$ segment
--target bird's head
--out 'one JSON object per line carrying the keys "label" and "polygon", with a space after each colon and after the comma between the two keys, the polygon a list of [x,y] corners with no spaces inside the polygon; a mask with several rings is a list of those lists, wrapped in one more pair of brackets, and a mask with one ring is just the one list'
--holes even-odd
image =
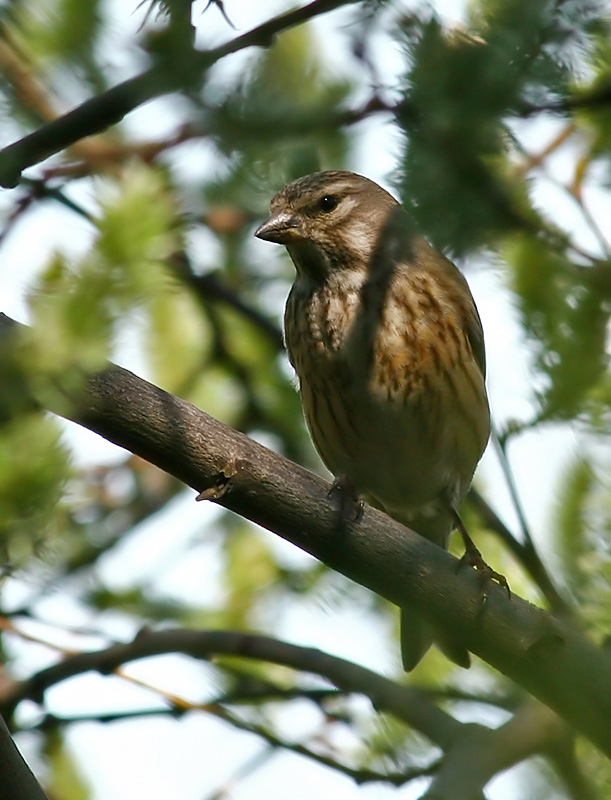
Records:
{"label": "bird's head", "polygon": [[315,173],[299,179],[287,185],[271,200],[271,215],[254,233],[259,239],[286,245],[299,274],[321,282],[332,272],[338,269],[359,269],[366,268],[383,229],[392,211],[398,207],[397,201],[380,186],[366,178],[351,172],[338,170]]}

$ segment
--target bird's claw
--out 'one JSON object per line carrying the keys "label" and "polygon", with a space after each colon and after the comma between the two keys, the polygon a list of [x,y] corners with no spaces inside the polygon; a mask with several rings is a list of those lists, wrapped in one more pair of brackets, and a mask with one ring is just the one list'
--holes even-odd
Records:
{"label": "bird's claw", "polygon": [[511,592],[507,581],[505,577],[491,568],[484,560],[479,550],[475,545],[472,540],[465,540],[465,552],[459,563],[461,565],[467,565],[476,570],[478,574],[484,582],[493,581],[506,590],[508,597],[511,597]]}
{"label": "bird's claw", "polygon": [[363,516],[364,510],[364,502],[357,492],[354,486],[350,480],[343,476],[337,476],[328,492],[330,498],[335,492],[339,497],[339,515],[340,527],[344,527],[348,522],[359,522]]}
{"label": "bird's claw", "polygon": [[[465,552],[459,563],[459,567],[465,564],[476,570],[484,583],[493,581],[506,590],[508,597],[511,597],[510,589],[507,581],[505,577],[491,568],[484,560],[479,550],[471,538],[458,512],[454,509],[453,511],[455,524],[462,537],[465,547]],[[484,590],[484,602],[487,596]]]}

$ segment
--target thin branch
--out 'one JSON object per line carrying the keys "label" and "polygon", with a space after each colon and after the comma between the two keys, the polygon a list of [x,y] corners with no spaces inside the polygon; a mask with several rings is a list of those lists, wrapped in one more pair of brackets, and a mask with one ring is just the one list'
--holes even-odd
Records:
{"label": "thin branch", "polygon": [[[371,698],[377,709],[386,711],[422,733],[442,748],[447,748],[459,737],[462,725],[445,712],[437,708],[417,690],[402,686],[363,667],[314,649],[293,645],[263,636],[221,631],[197,631],[176,629],[152,632],[146,629],[128,644],[119,644],[100,650],[72,655],[20,682],[15,682],[5,689],[0,700],[0,705],[9,715],[17,704],[27,698],[40,701],[47,689],[71,677],[90,671],[111,674],[128,662],[160,654],[181,652],[196,659],[208,660],[215,655],[228,655],[268,661],[323,676],[344,691],[361,693]],[[185,711],[185,703],[166,698],[172,704]]]}
{"label": "thin branch", "polygon": [[[526,173],[533,169],[538,168],[546,180],[565,193],[578,208],[586,225],[590,230],[597,242],[604,259],[609,259],[611,255],[611,246],[583,199],[581,189],[587,166],[590,162],[591,155],[582,157],[577,164],[576,173],[571,185],[566,184],[548,172],[545,168],[545,160],[556,151],[571,137],[578,131],[576,123],[570,121],[539,153],[533,154],[528,152],[517,136],[512,136],[513,143],[525,157],[525,161],[520,166],[520,172]],[[573,242],[569,242],[569,247],[577,254],[591,263],[597,263],[599,259]]]}
{"label": "thin branch", "polygon": [[109,724],[158,716],[169,716],[173,718],[181,717],[187,711],[173,707],[159,708],[139,709],[131,711],[100,713],[93,713],[70,715],[59,715],[48,713],[41,717],[37,722],[25,725],[17,725],[13,728],[15,733],[22,733],[54,731],[72,725],[90,722],[96,722],[102,724]]}
{"label": "thin branch", "polygon": [[225,720],[234,727],[243,731],[255,734],[274,748],[279,748],[307,758],[315,762],[335,770],[351,778],[359,785],[374,782],[390,783],[396,786],[401,786],[414,779],[425,776],[429,776],[437,769],[439,764],[438,760],[424,767],[385,773],[363,768],[354,768],[331,757],[314,751],[303,744],[290,742],[278,736],[263,726],[244,721],[226,709],[220,707],[213,713],[218,717]]}
{"label": "thin branch", "polygon": [[522,174],[525,174],[537,167],[541,167],[544,161],[566,143],[577,131],[577,126],[574,121],[570,121],[563,127],[561,131],[554,136],[551,141],[536,153],[528,153],[518,140],[516,136],[512,137],[514,142],[519,143],[521,151],[526,159],[519,165],[519,169]]}
{"label": "thin branch", "polygon": [[216,702],[196,705],[170,694],[163,697],[175,712],[201,710],[225,720],[234,726],[257,735],[275,747],[281,747],[343,772],[359,782],[382,780],[400,785],[418,775],[437,773],[432,785],[439,790],[435,797],[471,800],[496,773],[563,740],[569,729],[553,712],[538,703],[530,702],[522,706],[508,723],[493,731],[480,725],[460,723],[431,703],[422,692],[393,682],[365,668],[314,649],[296,646],[263,636],[219,631],[166,630],[154,632],[145,629],[133,642],[71,656],[21,682],[16,682],[5,690],[2,705],[9,712],[25,697],[40,701],[47,689],[68,678],[92,670],[107,674],[125,674],[124,666],[127,662],[155,655],[180,652],[194,658],[208,660],[215,655],[226,655],[266,661],[321,675],[346,692],[358,692],[369,697],[377,710],[388,713],[424,734],[444,751],[444,759],[421,770],[384,774],[350,767],[301,745],[288,742],[262,726],[246,721]]}
{"label": "thin branch", "polygon": [[50,186],[46,180],[41,180],[27,178],[23,180],[23,184],[30,187],[30,196],[32,202],[42,199],[52,199],[93,224],[97,223],[95,217],[82,206],[69,198],[63,193],[59,187]]}
{"label": "thin branch", "polygon": [[[290,742],[264,726],[246,720],[227,709],[226,703],[261,701],[284,699],[290,694],[291,698],[313,697],[312,693],[296,689],[288,693],[277,690],[274,695],[263,698],[245,697],[219,699],[203,704],[191,703],[174,695],[161,692],[145,682],[134,679],[133,683],[160,693],[168,708],[101,714],[94,714],[63,717],[47,714],[37,723],[19,731],[50,730],[70,724],[92,721],[106,723],[166,714],[177,717],[189,712],[202,711],[226,722],[235,728],[255,735],[270,744],[272,748],[263,752],[269,755],[279,748],[302,756],[347,775],[358,783],[375,782],[383,782],[401,785],[410,780],[428,774],[437,767],[437,762],[429,767],[387,773],[359,768],[354,768],[331,757],[315,751],[304,744]],[[321,696],[328,697],[332,692],[336,695],[343,693],[335,689],[320,691]],[[113,670],[113,674],[130,679],[120,666]],[[342,721],[327,712],[323,712],[326,722]],[[243,634],[234,634],[243,639]]]}
{"label": "thin branch", "polygon": [[519,523],[524,541],[532,546],[532,538],[530,530],[519,495],[511,467],[507,456],[505,440],[501,437],[493,424],[492,430],[491,439],[495,447],[499,461]]}
{"label": "thin branch", "polygon": [[422,686],[418,688],[424,695],[445,703],[450,702],[466,703],[483,705],[513,713],[523,701],[523,693],[516,687],[513,693],[507,686],[505,691],[471,691],[451,685],[439,686]]}
{"label": "thin branch", "polygon": [[177,275],[186,285],[190,287],[196,296],[206,304],[212,301],[225,303],[255,325],[266,337],[277,351],[284,350],[283,335],[277,325],[260,311],[243,301],[239,294],[233,290],[216,275],[211,273],[200,275],[195,273],[186,253],[184,251],[173,255],[170,262]]}
{"label": "thin branch", "polygon": [[536,104],[528,103],[523,103],[517,111],[516,116],[527,118],[543,113],[549,113],[557,115],[564,115],[582,110],[586,110],[606,112],[611,106],[611,89],[607,83],[601,81],[599,85],[591,89],[579,91],[573,95],[559,100]]}
{"label": "thin branch", "polygon": [[231,777],[225,780],[223,784],[212,792],[206,795],[202,800],[221,800],[232,797],[232,791],[239,781],[243,780],[259,769],[271,759],[277,752],[276,748],[267,745],[261,751],[245,761],[242,765],[238,766]]}
{"label": "thin branch", "polygon": [[[68,113],[56,119],[0,151],[0,185],[9,188],[16,186],[23,170],[72,145],[82,138],[96,134],[117,123],[127,114],[139,106],[155,98],[182,89],[183,70],[170,71],[167,64],[163,62],[97,96],[90,99]],[[201,77],[211,66],[224,57],[251,47],[269,47],[278,34],[316,17],[352,3],[357,0],[315,0],[305,6],[279,15],[220,46],[206,51],[194,51],[190,56],[190,71]]]}
{"label": "thin branch", "polygon": [[153,162],[170,149],[191,140],[204,137],[206,133],[197,125],[186,123],[179,128],[175,133],[165,139],[129,142],[123,142],[107,141],[99,137],[95,139],[89,138],[84,140],[90,144],[95,142],[95,146],[91,146],[76,153],[82,160],[67,164],[60,164],[44,169],[42,178],[46,181],[55,178],[73,179],[87,177],[100,172],[116,171],[117,167],[126,161],[136,159],[147,164]]}

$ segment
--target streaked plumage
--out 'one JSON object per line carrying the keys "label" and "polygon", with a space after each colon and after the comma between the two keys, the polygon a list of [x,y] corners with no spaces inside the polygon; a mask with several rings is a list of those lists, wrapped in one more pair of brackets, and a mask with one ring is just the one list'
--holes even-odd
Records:
{"label": "streaked plumage", "polygon": [[[286,245],[298,272],[285,309],[285,334],[289,357],[298,375],[305,415],[315,446],[329,470],[387,513],[444,547],[453,526],[454,511],[465,495],[489,436],[489,413],[485,387],[485,359],[481,323],[467,283],[455,266],[415,233],[410,217],[390,194],[370,180],[350,172],[334,171],[311,174],[288,185],[271,202],[271,217],[255,232],[258,237]],[[402,652],[406,669],[414,667],[434,637],[445,651],[459,663],[468,664],[468,655],[447,632],[433,632],[428,624],[409,609],[402,614]]]}

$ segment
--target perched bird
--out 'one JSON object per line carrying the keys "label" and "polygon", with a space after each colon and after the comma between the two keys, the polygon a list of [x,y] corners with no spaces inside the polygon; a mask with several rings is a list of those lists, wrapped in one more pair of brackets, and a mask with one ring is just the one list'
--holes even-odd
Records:
{"label": "perched bird", "polygon": [[[285,337],[289,358],[298,375],[305,417],[318,453],[338,483],[444,548],[455,527],[461,530],[474,566],[485,566],[456,512],[471,483],[473,474],[489,438],[490,422],[485,383],[485,354],[481,322],[466,280],[452,263],[415,232],[411,217],[387,191],[363,176],[340,170],[310,174],[289,184],[272,199],[270,216],[254,233],[258,238],[285,245],[296,268],[296,277],[285,308]],[[402,609],[401,637],[403,665],[407,671],[416,665],[433,640],[458,664],[469,666],[469,653],[448,631],[436,629],[412,609]]]}

